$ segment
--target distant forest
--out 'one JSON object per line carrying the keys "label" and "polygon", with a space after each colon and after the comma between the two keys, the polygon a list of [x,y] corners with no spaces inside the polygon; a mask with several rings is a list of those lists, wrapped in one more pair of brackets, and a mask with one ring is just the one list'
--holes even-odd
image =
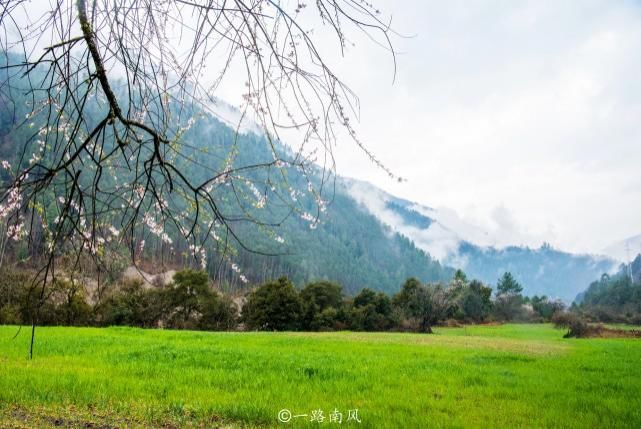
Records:
{"label": "distant forest", "polygon": [[641,254],[639,254],[630,265],[625,264],[621,266],[618,272],[612,276],[605,274],[598,280],[590,284],[586,291],[578,296],[573,307],[575,310],[591,320],[603,322],[613,322],[641,324]]}

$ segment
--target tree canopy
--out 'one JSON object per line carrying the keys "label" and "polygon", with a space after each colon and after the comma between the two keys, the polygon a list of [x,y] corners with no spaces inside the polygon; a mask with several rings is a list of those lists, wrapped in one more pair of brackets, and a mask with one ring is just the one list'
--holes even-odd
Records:
{"label": "tree canopy", "polygon": [[499,280],[497,284],[497,296],[506,295],[516,295],[522,292],[523,288],[514,278],[510,272],[505,272]]}

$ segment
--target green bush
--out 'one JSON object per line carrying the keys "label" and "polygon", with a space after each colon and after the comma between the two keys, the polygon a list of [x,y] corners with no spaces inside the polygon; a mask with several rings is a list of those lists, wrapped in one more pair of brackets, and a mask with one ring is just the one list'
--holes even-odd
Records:
{"label": "green bush", "polygon": [[277,280],[265,283],[250,293],[247,301],[242,310],[242,320],[248,329],[257,330],[297,330],[301,327],[302,311],[302,307],[300,298],[292,283],[285,277],[281,277]]}

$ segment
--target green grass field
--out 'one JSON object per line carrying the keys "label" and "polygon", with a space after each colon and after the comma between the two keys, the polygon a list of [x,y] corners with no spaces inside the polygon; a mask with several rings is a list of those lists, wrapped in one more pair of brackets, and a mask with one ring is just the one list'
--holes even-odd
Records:
{"label": "green grass field", "polygon": [[[330,412],[336,409],[344,415],[341,426],[387,428],[466,427],[641,427],[641,341],[637,339],[562,339],[562,333],[548,325],[507,325],[436,329],[434,335],[387,333],[218,333],[107,328],[38,328],[34,361],[27,360],[29,332],[26,328],[13,340],[17,327],[0,327],[0,427],[47,427],[51,426],[92,427],[338,427],[337,423],[329,421]],[[293,415],[308,414],[280,424],[277,415],[281,409],[289,409]],[[312,411],[322,409],[325,419],[322,423],[310,422]],[[349,411],[357,409],[360,422],[346,422]]]}

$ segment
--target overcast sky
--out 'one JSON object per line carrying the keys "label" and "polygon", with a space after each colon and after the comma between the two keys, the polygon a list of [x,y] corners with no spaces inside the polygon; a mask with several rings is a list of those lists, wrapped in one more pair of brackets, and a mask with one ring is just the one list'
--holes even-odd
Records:
{"label": "overcast sky", "polygon": [[[393,63],[388,52],[352,32],[354,46],[342,60],[332,60],[340,77],[361,97],[361,118],[357,128],[362,140],[388,167],[408,181],[401,183],[393,182],[343,135],[336,152],[339,174],[367,180],[393,194],[427,205],[456,211],[463,220],[480,226],[495,235],[497,244],[526,244],[538,247],[544,240],[564,250],[597,253],[609,244],[641,233],[641,2],[626,1],[485,1],[371,0],[386,14],[392,14],[392,28],[408,37],[396,37],[393,41],[398,54],[396,80],[392,85]],[[235,105],[240,100],[244,80],[232,79],[217,95]],[[318,43],[325,53],[337,53],[335,35],[323,38],[320,30]],[[46,8],[45,2],[30,5]],[[306,9],[313,15],[313,4]]]}
{"label": "overcast sky", "polygon": [[472,1],[376,0],[377,7],[393,14],[393,28],[412,37],[393,40],[399,52],[396,82],[392,86],[392,63],[386,51],[360,40],[339,66],[342,76],[361,98],[361,119],[358,129],[365,142],[391,169],[407,179],[406,183],[394,183],[347,142],[337,149],[339,173],[369,181],[394,194],[431,206],[453,208],[460,216],[499,235],[498,242],[537,245],[545,240],[562,249],[593,253],[614,242],[641,232],[641,4],[629,1]]}

